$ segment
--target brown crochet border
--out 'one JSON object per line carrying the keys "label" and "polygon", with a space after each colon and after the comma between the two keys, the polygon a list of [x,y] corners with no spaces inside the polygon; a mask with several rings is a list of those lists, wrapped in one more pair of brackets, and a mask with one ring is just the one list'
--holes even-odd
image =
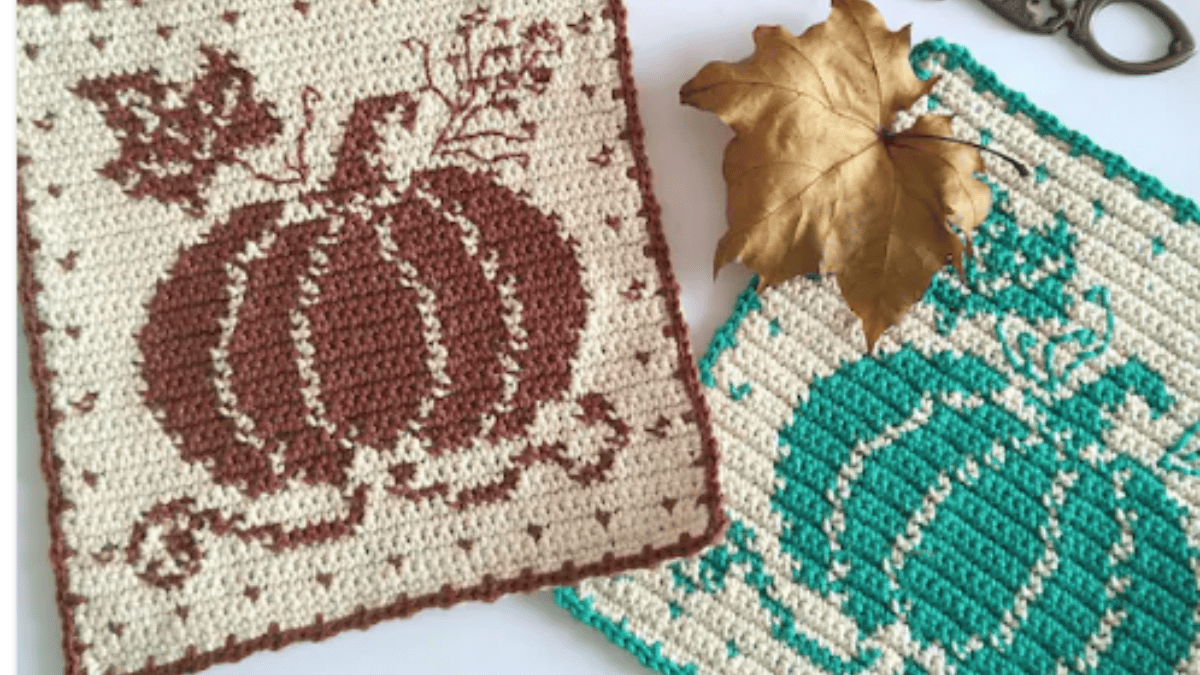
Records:
{"label": "brown crochet border", "polygon": [[[704,547],[722,532],[726,523],[717,476],[717,449],[689,344],[687,328],[681,313],[678,284],[670,268],[669,251],[661,223],[661,209],[652,192],[650,171],[631,67],[631,52],[627,36],[626,13],[622,0],[607,0],[615,27],[622,97],[626,105],[626,129],[635,162],[628,175],[638,183],[650,241],[644,251],[654,256],[671,318],[669,330],[676,343],[678,363],[685,364],[676,374],[683,382],[692,401],[701,435],[709,524],[699,538],[684,533],[676,543],[657,549],[647,546],[640,554],[618,558],[608,553],[601,561],[577,567],[569,560],[558,571],[536,574],[527,569],[516,577],[497,580],[488,575],[478,586],[458,590],[447,585],[438,593],[399,601],[370,611],[361,605],[355,613],[336,620],[270,633],[245,641],[228,640],[224,648],[204,653],[192,653],[176,661],[159,665],[150,660],[136,675],[184,675],[221,663],[234,662],[262,649],[276,650],[293,642],[321,640],[349,629],[364,629],[383,620],[408,616],[425,608],[450,606],[465,601],[492,601],[507,593],[532,591],[550,585],[570,584],[588,577],[611,575],[630,569],[648,567],[667,559],[691,555]],[[49,387],[55,373],[47,367],[41,336],[49,327],[37,313],[37,296],[42,287],[33,272],[32,257],[40,245],[29,228],[28,211],[32,204],[25,193],[22,169],[30,163],[30,157],[18,156],[18,200],[17,224],[20,301],[32,365],[31,374],[37,393],[37,420],[41,446],[41,467],[49,488],[50,557],[56,581],[56,599],[61,616],[66,675],[86,675],[80,658],[86,647],[76,636],[73,609],[86,599],[71,592],[66,561],[73,553],[65,543],[59,517],[73,506],[63,496],[58,478],[60,462],[53,452],[53,431],[62,414],[54,408]]]}

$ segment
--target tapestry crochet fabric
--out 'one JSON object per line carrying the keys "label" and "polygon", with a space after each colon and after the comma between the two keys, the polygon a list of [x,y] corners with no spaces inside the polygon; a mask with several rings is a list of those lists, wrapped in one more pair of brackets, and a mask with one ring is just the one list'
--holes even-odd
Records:
{"label": "tapestry crochet fabric", "polygon": [[714,445],[680,310],[643,147],[621,4],[616,0],[414,2],[410,0],[223,0],[217,1],[19,0],[20,283],[34,366],[67,670],[72,673],[182,672],[419,610],[611,573],[698,551],[720,531]]}
{"label": "tapestry crochet fabric", "polygon": [[796,279],[757,296],[748,288],[701,364],[720,453],[720,474],[731,524],[722,542],[685,561],[558,590],[558,602],[662,674],[1060,675],[1070,673],[1153,675],[1200,672],[1200,262],[1200,208],[1031,105],[958,47],[934,40],[917,46],[911,57],[919,76],[941,75],[935,90],[904,117],[930,109],[955,115],[954,135],[1015,156],[1035,171],[1024,180],[1005,162],[983,153],[995,199],[961,279],[951,268],[939,273],[925,297],[867,356],[860,326],[829,281]]}

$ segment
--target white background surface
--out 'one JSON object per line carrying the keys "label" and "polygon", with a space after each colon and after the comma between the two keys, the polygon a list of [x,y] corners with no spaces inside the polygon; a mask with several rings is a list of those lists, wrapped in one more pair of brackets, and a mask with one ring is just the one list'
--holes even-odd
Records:
{"label": "white background surface", "polygon": [[[678,88],[709,59],[738,60],[751,53],[750,30],[757,24],[783,24],[796,33],[827,16],[828,0],[627,0],[634,69],[655,185],[696,353],[701,353],[750,276],[744,269],[726,269],[715,283],[710,276],[712,253],[724,227],[725,194],[719,167],[729,132],[714,116],[678,105]],[[1145,77],[1124,76],[1104,70],[1063,35],[1049,37],[1020,33],[977,0],[875,0],[892,28],[912,22],[914,41],[936,36],[965,45],[1009,86],[1026,93],[1032,102],[1162,181],[1174,191],[1200,201],[1200,56],[1171,72]],[[510,596],[491,605],[472,603],[341,634],[320,643],[301,643],[212,669],[212,675],[404,674],[584,675],[649,673],[636,660],[556,607],[548,592],[525,596]],[[58,675],[63,667],[52,577],[48,562],[47,492],[41,478],[25,339],[18,337],[18,587],[17,624],[18,672],[22,675]],[[1119,5],[1100,14],[1098,33],[1112,52],[1124,57],[1149,56],[1151,45],[1166,45],[1165,30]],[[1198,36],[1200,32],[1200,1],[1166,0]]]}

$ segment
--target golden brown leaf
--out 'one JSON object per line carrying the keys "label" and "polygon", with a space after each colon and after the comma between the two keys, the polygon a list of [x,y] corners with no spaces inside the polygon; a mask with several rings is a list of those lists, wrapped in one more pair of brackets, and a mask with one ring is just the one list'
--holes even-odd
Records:
{"label": "golden brown leaf", "polygon": [[756,51],[739,63],[711,62],[681,88],[681,101],[715,113],[736,132],[725,153],[729,230],[717,246],[714,271],[737,259],[760,274],[760,288],[803,274],[834,273],[848,305],[861,318],[869,347],[925,292],[934,273],[949,261],[961,268],[962,243],[948,225],[952,221],[968,236],[990,211],[990,189],[971,175],[984,167],[976,149],[926,137],[951,135],[950,117],[926,115],[902,133],[891,130],[896,112],[910,107],[935,84],[917,79],[909,63],[910,27],[891,33],[878,12],[866,0],[834,0],[829,19],[796,37],[782,27],[760,26],[754,33]]}

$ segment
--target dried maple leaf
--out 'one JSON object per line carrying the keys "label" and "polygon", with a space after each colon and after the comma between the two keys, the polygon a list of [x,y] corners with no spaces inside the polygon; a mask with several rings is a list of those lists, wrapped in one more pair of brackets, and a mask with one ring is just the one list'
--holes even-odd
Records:
{"label": "dried maple leaf", "polygon": [[936,83],[917,79],[909,63],[910,27],[891,33],[878,12],[866,0],[834,0],[828,20],[795,37],[782,27],[760,26],[754,33],[756,52],[739,63],[711,62],[681,88],[681,101],[715,113],[737,133],[725,152],[724,173],[728,186],[728,230],[715,255],[715,271],[737,259],[760,274],[760,289],[802,274],[833,273],[850,308],[861,318],[869,348],[926,290],[934,273],[949,261],[961,269],[962,243],[950,227],[951,221],[967,235],[988,215],[991,197],[989,188],[971,175],[984,167],[976,149],[944,140],[951,135],[950,117],[927,115],[901,133],[892,129],[897,111],[906,110]]}

